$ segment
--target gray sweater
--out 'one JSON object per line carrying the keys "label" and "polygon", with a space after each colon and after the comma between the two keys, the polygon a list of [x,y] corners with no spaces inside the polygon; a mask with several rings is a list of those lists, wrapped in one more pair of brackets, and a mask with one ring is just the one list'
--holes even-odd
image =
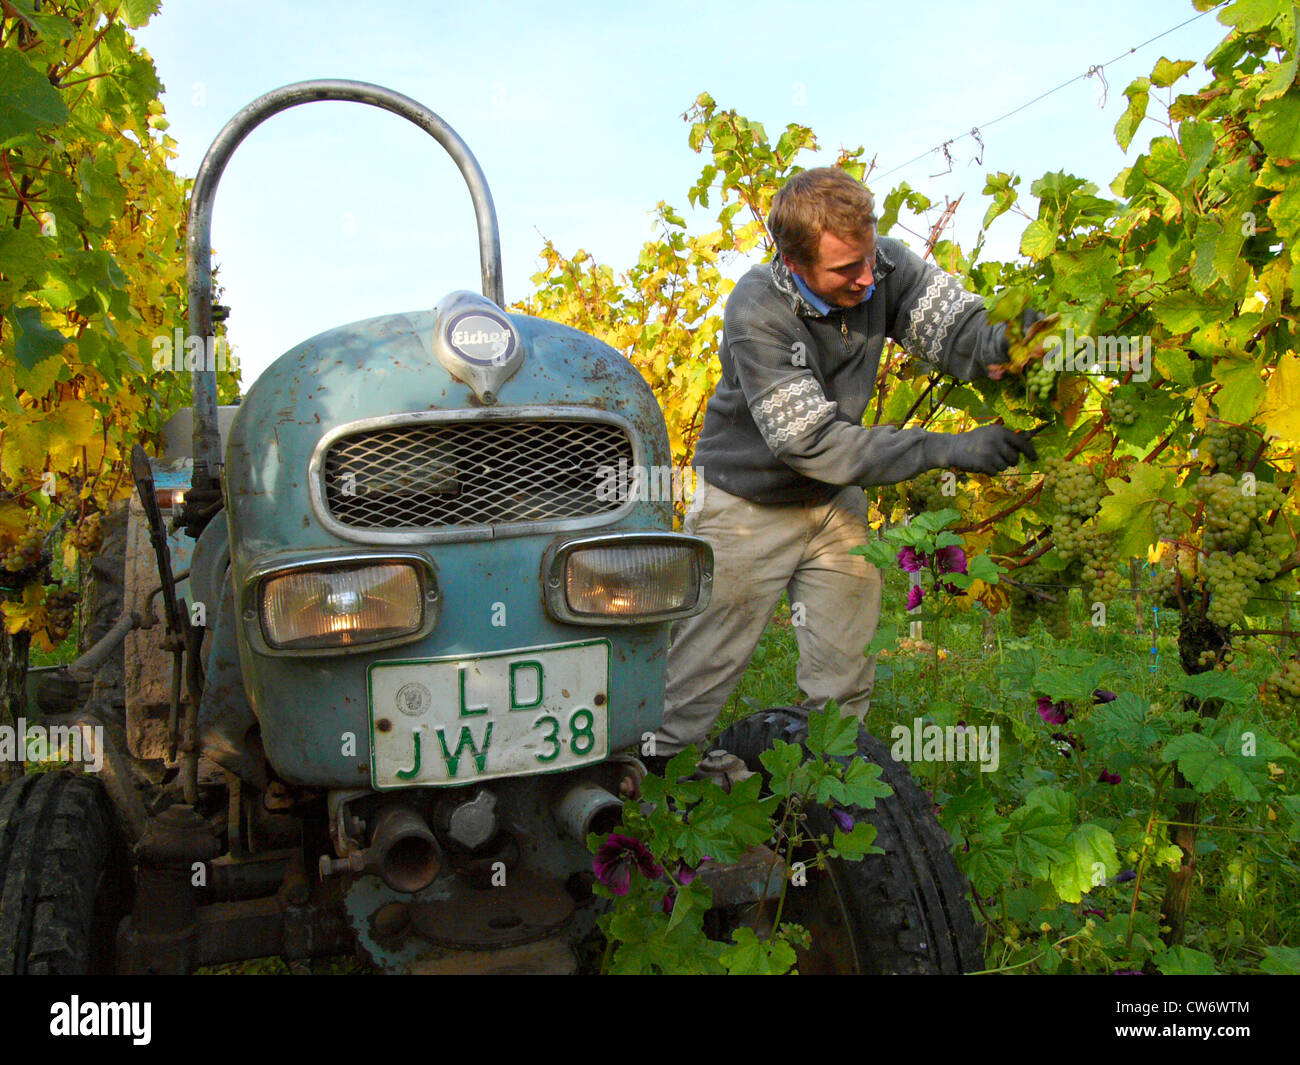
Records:
{"label": "gray sweater", "polygon": [[693,460],[704,479],[728,492],[760,504],[829,499],[845,485],[878,485],[907,480],[926,470],[950,466],[953,436],[919,429],[862,426],[887,336],[934,369],[964,381],[986,375],[986,367],[1007,358],[1005,326],[988,323],[982,298],[962,287],[959,281],[891,238],[878,239],[872,298],[852,308],[821,314],[801,296],[788,269],[779,259],[750,269],[740,280],[727,300],[720,352],[722,375],[709,402]]}

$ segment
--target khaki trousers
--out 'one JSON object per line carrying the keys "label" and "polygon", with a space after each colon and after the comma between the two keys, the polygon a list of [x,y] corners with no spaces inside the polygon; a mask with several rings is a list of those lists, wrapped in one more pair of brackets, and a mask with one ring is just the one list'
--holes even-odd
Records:
{"label": "khaki trousers", "polygon": [[783,591],[788,595],[799,653],[797,678],[808,708],[820,710],[834,697],[844,715],[864,720],[875,675],[875,656],[867,657],[863,650],[875,635],[881,609],[881,579],[877,568],[849,549],[867,543],[871,536],[866,495],[860,487],[848,486],[828,503],[760,505],[730,494],[701,479],[682,529],[707,539],[713,548],[715,565],[712,599],[704,613],[674,623],[667,663],[665,715],[655,743],[655,755],[670,755],[693,743],[700,749],[728,698],[739,683]]}

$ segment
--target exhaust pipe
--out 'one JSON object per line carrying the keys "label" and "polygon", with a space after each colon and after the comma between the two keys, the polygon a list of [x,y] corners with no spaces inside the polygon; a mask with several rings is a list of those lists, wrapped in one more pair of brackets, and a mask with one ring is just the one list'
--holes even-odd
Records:
{"label": "exhaust pipe", "polygon": [[622,801],[603,788],[588,782],[576,784],[566,792],[554,809],[554,816],[561,829],[574,840],[584,843],[589,833],[607,834],[622,821]]}
{"label": "exhaust pipe", "polygon": [[402,804],[386,806],[376,817],[370,845],[366,852],[366,868],[374,871],[394,890],[409,893],[419,892],[433,882],[442,866],[442,852],[425,819],[412,807]]}

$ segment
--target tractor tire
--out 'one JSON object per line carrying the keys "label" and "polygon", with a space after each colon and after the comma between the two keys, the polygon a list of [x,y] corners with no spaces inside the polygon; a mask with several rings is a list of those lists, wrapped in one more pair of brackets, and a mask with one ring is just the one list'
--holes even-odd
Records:
{"label": "tractor tire", "polygon": [[[882,767],[881,779],[893,789],[893,795],[877,801],[873,809],[850,808],[853,818],[876,826],[876,845],[886,852],[855,861],[829,860],[827,871],[810,872],[807,886],[788,890],[785,915],[813,933],[811,951],[800,953],[798,971],[883,974],[956,974],[984,969],[983,936],[969,903],[969,884],[953,858],[951,841],[934,816],[930,802],[914,783],[908,765],[893,760],[886,745],[860,728],[857,755]],[[729,726],[714,745],[737,755],[752,771],[764,773],[758,757],[778,739],[799,745],[806,737],[806,717],[796,707],[757,712]],[[835,827],[827,808],[815,804],[806,811],[813,831],[829,835]]]}
{"label": "tractor tire", "polygon": [[64,770],[27,775],[0,792],[0,974],[80,975],[112,972],[117,921],[128,911],[129,885],[126,851],[113,809],[97,779]]}

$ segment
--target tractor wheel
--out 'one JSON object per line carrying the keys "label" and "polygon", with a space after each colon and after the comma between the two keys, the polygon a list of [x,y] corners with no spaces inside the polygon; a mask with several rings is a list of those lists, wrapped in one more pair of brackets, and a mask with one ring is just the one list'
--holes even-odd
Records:
{"label": "tractor wheel", "polygon": [[[877,801],[874,809],[851,808],[853,818],[876,826],[876,845],[886,852],[856,861],[829,860],[824,870],[815,870],[810,861],[807,886],[789,889],[783,918],[802,925],[811,932],[811,950],[799,952],[799,972],[822,972],[886,974],[960,973],[984,969],[981,932],[969,904],[969,884],[954,860],[950,838],[939,825],[928,800],[917,787],[906,764],[893,760],[887,747],[864,730],[858,730],[858,756],[882,767],[881,779],[893,789],[893,795]],[[715,745],[737,755],[752,771],[763,772],[758,756],[778,739],[799,744],[806,738],[807,722],[797,710],[777,709],[752,714],[727,728]],[[807,811],[812,831],[830,835],[835,826],[827,809],[816,804]]]}
{"label": "tractor wheel", "polygon": [[0,973],[72,975],[111,972],[117,921],[128,909],[129,883],[125,849],[113,809],[96,779],[64,770],[27,775],[0,792]]}

